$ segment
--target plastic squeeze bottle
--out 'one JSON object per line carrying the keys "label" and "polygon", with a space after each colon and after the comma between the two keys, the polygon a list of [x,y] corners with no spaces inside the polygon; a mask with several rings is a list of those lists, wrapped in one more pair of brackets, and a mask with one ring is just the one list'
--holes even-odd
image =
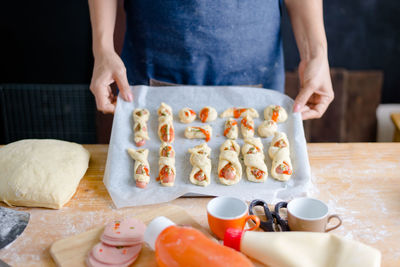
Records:
{"label": "plastic squeeze bottle", "polygon": [[168,219],[162,216],[159,216],[149,223],[144,234],[144,241],[155,251],[157,264],[162,267],[166,266],[170,267],[181,266],[205,266],[209,267],[213,266],[236,266],[240,267],[253,266],[252,262],[243,254],[213,241],[199,231],[190,227],[178,226]]}
{"label": "plastic squeeze bottle", "polygon": [[356,241],[348,240],[336,235],[328,233],[306,232],[268,232],[246,231],[228,228],[225,234],[224,241],[224,245],[231,247],[271,267],[318,267],[323,266],[340,267],[344,266],[359,267],[376,267],[380,266],[381,254],[378,250]]}

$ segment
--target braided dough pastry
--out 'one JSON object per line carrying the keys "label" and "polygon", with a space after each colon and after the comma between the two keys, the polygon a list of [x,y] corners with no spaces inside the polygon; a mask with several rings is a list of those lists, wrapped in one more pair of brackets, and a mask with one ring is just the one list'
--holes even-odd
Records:
{"label": "braided dough pastry", "polygon": [[264,119],[267,120],[272,120],[278,123],[286,121],[287,117],[288,117],[287,114],[286,110],[282,107],[278,105],[271,105],[267,107],[266,107],[264,111]]}
{"label": "braided dough pastry", "polygon": [[160,105],[159,109],[157,111],[159,117],[159,121],[162,117],[171,117],[173,116],[172,112],[172,108],[168,105],[166,103],[162,102]]}
{"label": "braided dough pastry", "polygon": [[233,139],[233,140],[238,138],[238,128],[236,120],[232,118],[229,118],[225,123],[224,136],[228,138],[229,139]]}
{"label": "braided dough pastry", "polygon": [[199,117],[200,119],[203,123],[208,122],[214,121],[217,117],[217,112],[213,107],[207,106],[206,105],[199,113]]}
{"label": "braided dough pastry", "polygon": [[240,181],[242,174],[242,168],[238,158],[240,151],[240,146],[233,140],[227,140],[220,146],[220,153],[218,167],[218,176],[221,183],[227,185],[232,185],[237,183]]}
{"label": "braided dough pastry", "polygon": [[259,116],[258,112],[255,109],[251,108],[244,108],[238,107],[240,108],[229,108],[222,113],[221,113],[220,117],[223,118],[228,117],[232,117],[236,118],[248,116],[255,118],[258,118]]}
{"label": "braided dough pastry", "polygon": [[249,116],[245,116],[241,121],[241,134],[242,132],[243,139],[250,138],[254,136],[254,120]]}
{"label": "braided dough pastry", "polygon": [[172,108],[168,105],[162,102],[158,110],[159,120],[158,134],[161,141],[164,142],[171,143],[174,141],[175,131],[174,133],[173,121]]}
{"label": "braided dough pastry", "polygon": [[196,113],[191,109],[187,107],[186,107],[182,109],[181,109],[178,114],[181,122],[186,124],[189,123],[193,122],[196,118]]}
{"label": "braided dough pastry", "polygon": [[269,148],[268,153],[271,159],[273,159],[274,158],[276,153],[280,150],[284,150],[286,152],[285,153],[289,154],[289,142],[286,134],[282,132],[276,132],[273,137]]}
{"label": "braided dough pastry", "polygon": [[149,182],[150,180],[150,169],[149,164],[147,159],[149,151],[148,149],[140,149],[136,150],[132,149],[127,150],[130,156],[135,160],[134,169],[134,178],[136,182],[136,186],[140,188],[145,188]]}
{"label": "braided dough pastry", "polygon": [[193,167],[189,178],[190,182],[196,185],[205,186],[210,185],[211,163],[210,157],[211,149],[205,142],[203,144],[196,146],[188,151],[191,155],[190,158],[190,162]]}
{"label": "braided dough pastry", "polygon": [[269,150],[269,155],[273,161],[272,162],[271,173],[272,177],[278,180],[283,181],[287,181],[291,176],[293,172],[292,165],[290,158],[290,154],[289,143],[286,134],[281,132],[276,132],[271,142]]}
{"label": "braided dough pastry", "polygon": [[276,131],[277,133],[277,124],[275,121],[271,120],[265,120],[259,125],[258,129],[258,133],[260,136],[261,137],[269,137],[273,136]]}
{"label": "braided dough pastry", "polygon": [[190,126],[186,128],[184,134],[186,138],[190,139],[194,139],[196,138],[201,139],[205,139],[206,143],[207,142],[210,140],[212,133],[212,127],[208,125],[205,125],[201,127],[192,127]]}
{"label": "braided dough pastry", "polygon": [[139,147],[144,145],[147,139],[148,141],[149,139],[148,132],[146,122],[148,121],[150,113],[147,109],[136,109],[133,111],[134,127],[134,140],[137,146]]}
{"label": "braided dough pastry", "polygon": [[173,186],[174,184],[176,174],[175,161],[175,152],[171,144],[165,143],[163,142],[160,147],[159,152],[159,175],[156,180],[162,182],[160,183],[164,186]]}
{"label": "braided dough pastry", "polygon": [[249,138],[244,140],[244,144],[242,148],[242,154],[244,158],[244,163],[246,167],[246,172],[248,180],[254,182],[263,182],[267,179],[268,175],[268,170],[266,165],[264,161],[265,157],[263,151],[263,146],[260,138]]}

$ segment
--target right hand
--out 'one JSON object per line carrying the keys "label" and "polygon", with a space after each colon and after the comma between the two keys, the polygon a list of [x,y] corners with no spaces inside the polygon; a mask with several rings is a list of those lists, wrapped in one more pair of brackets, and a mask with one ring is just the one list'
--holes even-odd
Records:
{"label": "right hand", "polygon": [[95,60],[92,78],[90,86],[90,91],[94,94],[96,101],[97,109],[105,113],[114,113],[116,104],[117,97],[113,93],[110,86],[113,82],[116,82],[122,97],[125,101],[131,102],[133,99],[133,95],[130,89],[126,73],[126,69],[120,57],[114,52],[104,53],[95,57]]}

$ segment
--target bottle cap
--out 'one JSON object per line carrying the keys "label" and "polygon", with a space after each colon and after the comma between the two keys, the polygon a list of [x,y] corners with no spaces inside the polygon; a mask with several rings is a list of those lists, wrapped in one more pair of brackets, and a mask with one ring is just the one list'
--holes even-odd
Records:
{"label": "bottle cap", "polygon": [[242,230],[232,228],[228,228],[225,233],[224,238],[224,245],[232,248],[238,251],[240,251],[240,245],[242,236],[244,231]]}
{"label": "bottle cap", "polygon": [[161,232],[168,227],[176,224],[167,218],[163,216],[159,216],[161,217],[157,217],[151,221],[148,225],[144,234],[144,241],[150,246],[152,250],[155,250],[155,244],[158,237]]}

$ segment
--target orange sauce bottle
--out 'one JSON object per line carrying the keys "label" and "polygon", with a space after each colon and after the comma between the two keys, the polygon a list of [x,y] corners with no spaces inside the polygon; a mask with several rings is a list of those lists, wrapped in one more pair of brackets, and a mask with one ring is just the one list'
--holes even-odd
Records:
{"label": "orange sauce bottle", "polygon": [[221,266],[242,267],[253,266],[252,262],[243,254],[231,248],[222,245],[210,239],[201,232],[193,228],[184,226],[178,226],[168,219],[162,216],[154,219],[147,227],[144,236],[144,241],[155,251],[157,264],[161,267],[190,266],[197,267],[204,266],[208,267]]}

